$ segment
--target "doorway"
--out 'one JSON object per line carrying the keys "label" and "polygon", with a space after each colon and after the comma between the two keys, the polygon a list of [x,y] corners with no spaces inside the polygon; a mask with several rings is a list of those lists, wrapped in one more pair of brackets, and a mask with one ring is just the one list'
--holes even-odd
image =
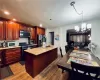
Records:
{"label": "doorway", "polygon": [[53,45],[54,45],[54,32],[49,32],[50,36],[50,44]]}

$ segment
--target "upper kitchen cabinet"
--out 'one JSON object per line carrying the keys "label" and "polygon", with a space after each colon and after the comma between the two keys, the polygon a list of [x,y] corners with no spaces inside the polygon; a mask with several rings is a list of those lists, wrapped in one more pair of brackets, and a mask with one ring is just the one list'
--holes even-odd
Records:
{"label": "upper kitchen cabinet", "polygon": [[30,39],[33,40],[35,39],[35,28],[33,27],[29,27],[28,30],[29,33],[30,31]]}
{"label": "upper kitchen cabinet", "polygon": [[19,38],[19,24],[16,23],[11,21],[6,21],[6,40],[18,40]]}
{"label": "upper kitchen cabinet", "polygon": [[40,35],[45,35],[45,29],[43,28],[37,27],[37,34]]}
{"label": "upper kitchen cabinet", "polygon": [[5,26],[5,21],[0,21],[0,40],[4,40],[5,38],[5,34],[4,31],[5,33],[4,29],[5,31],[4,24]]}
{"label": "upper kitchen cabinet", "polygon": [[6,27],[5,25],[6,29],[6,40],[13,40],[13,27],[14,23],[10,21],[6,21]]}
{"label": "upper kitchen cabinet", "polygon": [[30,35],[30,39],[33,40],[35,39],[35,28],[31,28]]}
{"label": "upper kitchen cabinet", "polygon": [[45,30],[46,29],[42,28],[42,34],[45,35]]}
{"label": "upper kitchen cabinet", "polygon": [[40,28],[38,26],[36,29],[38,36],[40,33]]}
{"label": "upper kitchen cabinet", "polygon": [[29,28],[26,26],[22,24],[20,24],[19,27],[20,30],[28,31]]}
{"label": "upper kitchen cabinet", "polygon": [[13,29],[13,40],[18,40],[19,38],[19,24],[15,23],[14,22]]}

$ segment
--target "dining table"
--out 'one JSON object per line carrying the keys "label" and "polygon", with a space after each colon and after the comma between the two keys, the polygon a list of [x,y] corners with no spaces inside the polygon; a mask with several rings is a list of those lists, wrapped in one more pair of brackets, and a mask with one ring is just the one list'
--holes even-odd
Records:
{"label": "dining table", "polygon": [[64,71],[71,72],[72,68],[71,67],[71,61],[72,61],[85,65],[89,66],[93,66],[100,67],[100,61],[94,54],[89,51],[77,50],[70,50],[70,52],[69,50],[63,58],[61,58],[61,59],[58,63],[58,65],[57,63],[58,68],[62,69],[62,73]]}

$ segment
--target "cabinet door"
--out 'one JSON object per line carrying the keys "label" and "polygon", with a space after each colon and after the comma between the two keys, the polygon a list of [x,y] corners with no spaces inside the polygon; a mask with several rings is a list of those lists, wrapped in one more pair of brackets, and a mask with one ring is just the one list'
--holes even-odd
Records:
{"label": "cabinet door", "polygon": [[37,32],[38,36],[40,33],[40,29],[41,28],[37,27]]}
{"label": "cabinet door", "polygon": [[13,48],[15,49],[10,49],[6,50],[5,55],[5,64],[9,64],[19,61],[21,58],[20,48]]}
{"label": "cabinet door", "polygon": [[0,21],[0,40],[4,40],[5,37],[4,32],[4,22],[2,21]]}
{"label": "cabinet door", "polygon": [[34,27],[32,31],[34,31],[32,33],[34,41],[36,37],[35,35],[36,35],[35,29]]}
{"label": "cabinet door", "polygon": [[42,28],[39,28],[39,34],[42,34]]}
{"label": "cabinet door", "polygon": [[13,22],[9,21],[6,21],[6,40],[13,40]]}
{"label": "cabinet door", "polygon": [[20,30],[28,31],[28,27],[21,24],[18,26],[20,26]]}
{"label": "cabinet door", "polygon": [[30,34],[30,38],[31,40],[35,39],[35,29],[33,28],[31,28]]}
{"label": "cabinet door", "polygon": [[37,27],[37,34],[40,35],[38,34],[45,35],[45,29],[43,28]]}
{"label": "cabinet door", "polygon": [[45,35],[45,29],[42,29],[42,34]]}
{"label": "cabinet door", "polygon": [[13,31],[13,40],[18,40],[19,38],[19,24],[15,23],[14,22]]}
{"label": "cabinet door", "polygon": [[2,63],[2,51],[0,51],[0,67]]}

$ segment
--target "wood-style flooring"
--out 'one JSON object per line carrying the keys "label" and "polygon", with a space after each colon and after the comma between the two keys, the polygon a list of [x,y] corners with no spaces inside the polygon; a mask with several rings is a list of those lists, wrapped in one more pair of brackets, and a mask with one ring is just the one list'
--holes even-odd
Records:
{"label": "wood-style flooring", "polygon": [[38,75],[34,78],[31,77],[25,70],[25,65],[21,65],[19,62],[14,64],[10,65],[10,67],[14,75],[8,77],[3,80],[67,80],[68,78],[68,73],[66,72],[62,73],[61,68],[60,70],[57,66],[57,64],[61,58],[60,57],[58,58],[54,61],[46,68]]}

